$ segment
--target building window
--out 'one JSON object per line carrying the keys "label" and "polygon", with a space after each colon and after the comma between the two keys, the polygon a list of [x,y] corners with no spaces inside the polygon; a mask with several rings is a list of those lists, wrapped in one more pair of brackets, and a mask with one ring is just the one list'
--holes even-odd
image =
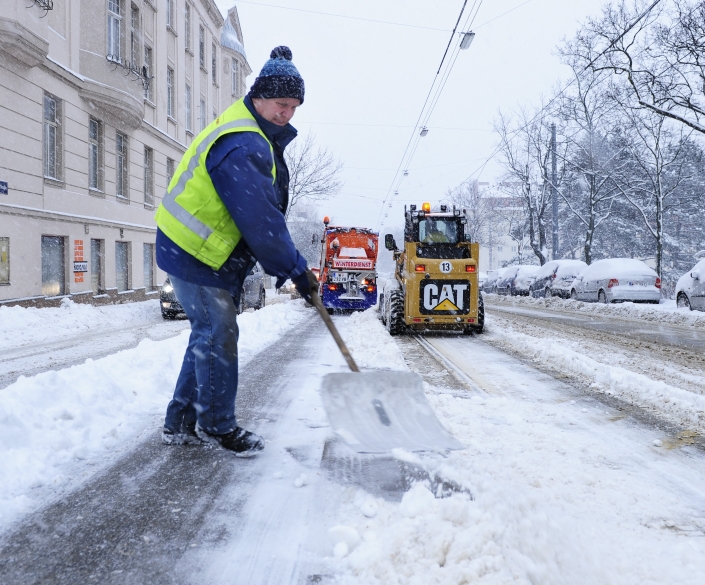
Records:
{"label": "building window", "polygon": [[200,99],[200,109],[199,113],[200,121],[200,131],[204,130],[206,126],[206,104],[204,99]]}
{"label": "building window", "polygon": [[167,67],[167,115],[172,118],[174,118],[174,72],[171,67]]}
{"label": "building window", "polygon": [[174,0],[166,0],[166,15],[167,27],[168,27],[174,30],[175,26]]}
{"label": "building window", "polygon": [[155,289],[154,276],[155,271],[154,268],[155,261],[154,260],[154,244],[143,244],[143,273],[144,285],[146,292],[150,292]]}
{"label": "building window", "polygon": [[175,172],[175,162],[172,158],[167,158],[166,163],[166,169],[167,189],[170,184]]}
{"label": "building window", "polygon": [[206,58],[205,53],[205,29],[201,24],[199,27],[199,63],[201,68],[205,70],[205,62]]}
{"label": "building window", "polygon": [[108,45],[107,49],[108,55],[108,59],[120,62],[121,58],[120,42],[121,30],[121,21],[120,0],[108,0],[108,11],[107,34]]}
{"label": "building window", "polygon": [[185,44],[185,49],[191,51],[191,10],[190,6],[187,2],[185,5],[184,22]]}
{"label": "building window", "polygon": [[133,67],[139,67],[139,10],[135,5],[131,5],[130,32],[130,60]]}
{"label": "building window", "polygon": [[[152,75],[153,67],[153,52],[151,47],[145,46],[144,49],[144,66],[146,69],[147,78]],[[144,96],[148,101],[153,102],[153,92],[152,83],[148,83],[144,90]]]}
{"label": "building window", "polygon": [[144,201],[145,205],[152,206],[154,205],[153,181],[154,178],[153,165],[153,149],[145,146],[144,157]]}
{"label": "building window", "polygon": [[102,191],[103,160],[102,137],[102,123],[99,121],[90,117],[89,122],[89,138],[88,142],[89,152],[88,161],[89,189]]}
{"label": "building window", "polygon": [[191,88],[187,83],[185,91],[185,98],[186,120],[186,132],[192,132],[192,95]]}
{"label": "building window", "polygon": [[91,286],[94,293],[98,294],[102,293],[105,287],[104,284],[104,240],[96,239],[91,239],[91,263],[90,267],[91,281]]}
{"label": "building window", "polygon": [[232,96],[239,96],[240,80],[240,64],[236,59],[232,59]]}
{"label": "building window", "polygon": [[44,95],[44,146],[43,150],[44,162],[44,176],[51,179],[60,180],[61,176],[61,133],[60,129],[61,123],[61,100],[49,95]]}
{"label": "building window", "polygon": [[130,242],[115,242],[116,266],[116,286],[119,293],[130,289]]}
{"label": "building window", "polygon": [[213,85],[217,85],[217,62],[216,47],[215,43],[212,43],[212,54],[211,67],[212,81]]}
{"label": "building window", "polygon": [[42,294],[46,296],[55,296],[64,295],[66,290],[65,255],[65,241],[64,237],[47,236],[42,236],[41,241],[42,263]]}
{"label": "building window", "polygon": [[129,200],[128,145],[128,137],[122,134],[116,132],[116,196],[120,199]]}
{"label": "building window", "polygon": [[10,274],[9,237],[0,237],[0,285],[10,285]]}

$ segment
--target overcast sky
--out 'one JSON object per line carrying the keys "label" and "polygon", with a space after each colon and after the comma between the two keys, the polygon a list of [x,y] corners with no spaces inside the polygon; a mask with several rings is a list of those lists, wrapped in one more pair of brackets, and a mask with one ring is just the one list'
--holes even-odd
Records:
{"label": "overcast sky", "polygon": [[[538,103],[567,72],[552,53],[563,37],[572,37],[585,17],[598,14],[603,0],[468,0],[461,24],[472,14],[475,39],[469,50],[460,51],[428,123],[428,135],[419,140],[406,177],[402,177],[391,207],[381,201],[398,187],[394,178],[417,122],[464,0],[255,0],[237,2],[247,56],[253,72],[247,81],[249,87],[275,45],[290,46],[295,64],[306,82],[306,98],[292,122],[302,135],[309,132],[344,164],[342,194],[318,205],[321,213],[330,215],[336,224],[377,228],[384,232],[390,226],[401,225],[404,203],[436,202],[469,176],[493,183],[500,169],[493,161],[482,167],[497,145],[491,122],[499,109],[509,111],[521,104]],[[233,4],[232,0],[216,0],[224,15]]]}

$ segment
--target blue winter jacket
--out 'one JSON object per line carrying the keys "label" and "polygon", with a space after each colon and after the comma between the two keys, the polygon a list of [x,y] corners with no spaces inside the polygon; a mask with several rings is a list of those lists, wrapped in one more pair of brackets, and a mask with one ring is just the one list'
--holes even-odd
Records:
{"label": "blue winter jacket", "polygon": [[297,131],[290,124],[282,127],[265,120],[256,111],[248,95],[244,102],[273,146],[277,172],[277,181],[272,185],[272,155],[268,144],[258,133],[244,132],[227,134],[218,139],[207,154],[206,167],[215,188],[242,234],[242,238],[229,258],[219,270],[214,270],[185,251],[158,229],[156,241],[157,264],[165,272],[187,282],[229,290],[234,295],[238,295],[246,276],[256,261],[260,262],[265,272],[282,280],[303,274],[307,267],[306,261],[293,244],[285,222],[285,214],[288,203],[288,191],[289,173],[283,157],[284,148],[297,136]]}

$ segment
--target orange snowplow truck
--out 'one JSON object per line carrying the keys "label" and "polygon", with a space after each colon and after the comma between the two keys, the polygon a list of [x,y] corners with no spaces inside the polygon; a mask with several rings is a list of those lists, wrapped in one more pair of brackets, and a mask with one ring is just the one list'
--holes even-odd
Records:
{"label": "orange snowplow truck", "polygon": [[324,220],[325,227],[322,241],[319,283],[319,293],[324,306],[329,312],[340,311],[362,311],[374,306],[377,301],[377,278],[376,267],[378,251],[378,233],[366,228],[329,226],[327,216]]}

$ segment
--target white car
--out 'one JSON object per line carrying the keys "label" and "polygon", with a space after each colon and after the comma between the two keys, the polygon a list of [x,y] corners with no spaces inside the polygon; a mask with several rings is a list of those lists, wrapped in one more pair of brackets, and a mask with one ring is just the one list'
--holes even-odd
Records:
{"label": "white car", "polygon": [[675,291],[676,299],[678,307],[687,307],[692,310],[696,310],[705,311],[705,259],[702,259],[688,272],[681,276],[677,283]]}
{"label": "white car", "polygon": [[658,304],[661,297],[661,281],[656,272],[640,260],[624,258],[598,260],[583,270],[572,283],[570,289],[570,299],[591,302],[609,303],[623,301],[641,302]]}

